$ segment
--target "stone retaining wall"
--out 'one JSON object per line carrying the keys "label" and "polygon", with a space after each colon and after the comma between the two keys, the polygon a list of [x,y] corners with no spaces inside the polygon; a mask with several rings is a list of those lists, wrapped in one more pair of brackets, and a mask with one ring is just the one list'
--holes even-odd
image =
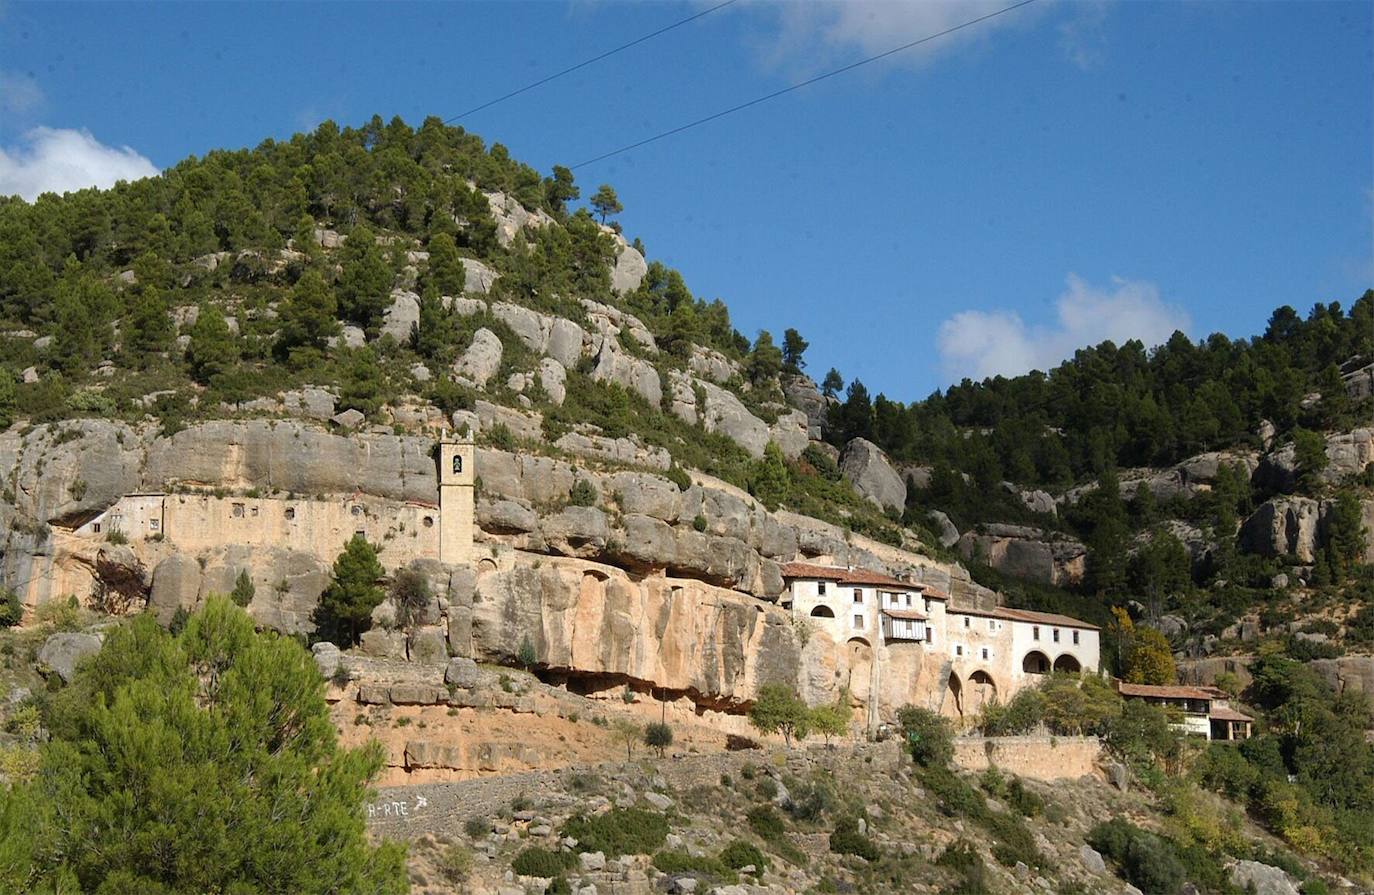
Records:
{"label": "stone retaining wall", "polygon": [[1001,737],[960,737],[955,739],[954,763],[966,770],[979,772],[992,765],[1019,776],[1044,781],[1080,778],[1086,776],[1102,776],[1097,764],[1102,754],[1100,741],[1094,737],[1061,737],[1033,735]]}

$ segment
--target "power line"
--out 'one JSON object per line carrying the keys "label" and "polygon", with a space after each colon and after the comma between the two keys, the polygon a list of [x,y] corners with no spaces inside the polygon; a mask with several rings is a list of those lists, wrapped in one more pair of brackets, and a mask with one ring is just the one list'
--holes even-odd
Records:
{"label": "power line", "polygon": [[448,124],[512,98],[561,77],[694,21],[735,3],[738,0],[725,0],[716,5],[624,44],[550,75],[447,119],[443,123]]}
{"label": "power line", "polygon": [[922,44],[1005,14],[1035,2],[1035,0],[1021,0],[1011,5],[881,53],[816,76],[801,82],[665,131],[634,143],[629,144],[570,166],[574,170],[638,148],[768,101],[810,85],[844,73]]}

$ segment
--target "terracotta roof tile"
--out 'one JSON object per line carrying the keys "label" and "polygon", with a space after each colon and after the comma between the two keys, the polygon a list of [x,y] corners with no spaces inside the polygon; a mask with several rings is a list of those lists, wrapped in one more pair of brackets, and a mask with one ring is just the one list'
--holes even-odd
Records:
{"label": "terracotta roof tile", "polygon": [[891,609],[882,609],[883,614],[896,619],[915,620],[925,621],[927,617],[925,614],[915,610]]}
{"label": "terracotta roof tile", "polygon": [[1100,630],[1098,626],[1068,616],[1006,607],[999,607],[989,610],[961,607],[951,607],[948,611],[952,614],[960,614],[1022,622],[1091,630]]}
{"label": "terracotta roof tile", "polygon": [[1122,681],[1118,683],[1118,691],[1123,696],[1208,700],[1227,698],[1224,692],[1215,688],[1171,685],[1155,685],[1135,684]]}
{"label": "terracotta roof tile", "polygon": [[1229,707],[1218,707],[1212,709],[1208,717],[1215,720],[1253,722],[1253,718]]}
{"label": "terracotta roof tile", "polygon": [[860,569],[852,569],[797,562],[783,564],[781,571],[784,578],[812,578],[836,582],[842,584],[895,587],[907,590],[924,590],[924,585],[901,580],[881,573]]}

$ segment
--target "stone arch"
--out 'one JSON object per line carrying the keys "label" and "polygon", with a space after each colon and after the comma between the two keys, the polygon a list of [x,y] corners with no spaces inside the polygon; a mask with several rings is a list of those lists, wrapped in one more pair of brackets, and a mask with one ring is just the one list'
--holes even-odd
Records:
{"label": "stone arch", "polygon": [[871,644],[863,637],[853,637],[846,642],[845,651],[849,673],[848,688],[853,697],[861,703],[866,703],[870,690],[873,658]]}
{"label": "stone arch", "polygon": [[496,572],[498,568],[496,561],[488,557],[484,557],[478,561],[477,567],[477,571],[479,575],[492,572]]}
{"label": "stone arch", "polygon": [[1046,674],[1050,672],[1051,668],[1051,663],[1047,656],[1042,652],[1038,650],[1032,650],[1023,658],[1022,667],[1023,672],[1033,674]]}
{"label": "stone arch", "polygon": [[942,704],[942,715],[961,720],[964,714],[963,691],[963,685],[957,673],[951,670],[946,681]]}
{"label": "stone arch", "polygon": [[1077,673],[1082,670],[1082,666],[1078,658],[1070,653],[1064,653],[1055,659],[1052,667],[1055,672],[1066,672]]}
{"label": "stone arch", "polygon": [[996,683],[990,674],[986,670],[980,669],[973,672],[969,677],[969,684],[971,688],[971,711],[981,711],[983,707],[997,700],[998,694]]}
{"label": "stone arch", "polygon": [[825,618],[835,619],[835,612],[828,606],[823,604],[819,604],[810,611],[810,617]]}

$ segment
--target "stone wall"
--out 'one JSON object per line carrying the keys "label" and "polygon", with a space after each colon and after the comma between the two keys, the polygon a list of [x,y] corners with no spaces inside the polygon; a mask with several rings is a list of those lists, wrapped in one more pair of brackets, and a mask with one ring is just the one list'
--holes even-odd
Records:
{"label": "stone wall", "polygon": [[960,737],[955,739],[954,763],[966,770],[979,772],[993,765],[1002,771],[1037,780],[1050,781],[1100,775],[1097,765],[1102,753],[1100,740],[1093,737],[1014,736],[1010,737]]}

